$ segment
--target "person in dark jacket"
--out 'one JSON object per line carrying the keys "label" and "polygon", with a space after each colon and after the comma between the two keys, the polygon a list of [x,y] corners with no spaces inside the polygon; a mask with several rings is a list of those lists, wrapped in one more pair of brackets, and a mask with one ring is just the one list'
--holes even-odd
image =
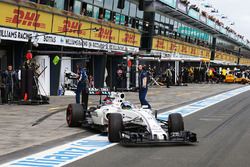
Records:
{"label": "person in dark jacket", "polygon": [[170,68],[170,64],[168,64],[166,70],[164,74],[165,74],[166,78],[165,81],[166,79],[166,87],[169,88],[170,88],[170,86],[172,78],[172,72]]}
{"label": "person in dark jacket", "polygon": [[3,75],[3,79],[5,84],[5,97],[8,102],[9,102],[13,101],[15,90],[16,92],[16,84],[18,80],[18,78],[17,73],[13,70],[13,66],[12,65],[8,65],[7,69],[4,73]]}
{"label": "person in dark jacket", "polygon": [[80,104],[80,96],[82,92],[82,99],[84,100],[82,100],[85,104],[87,101],[87,97],[85,96],[87,96],[86,92],[87,94],[88,82],[88,78],[86,68],[86,64],[82,64],[84,65],[81,67],[79,67],[78,72],[78,80],[76,94],[76,103],[79,104]]}
{"label": "person in dark jacket", "polygon": [[151,108],[151,106],[146,99],[146,97],[148,89],[148,73],[145,68],[146,67],[144,67],[141,65],[138,66],[139,72],[139,99],[142,106],[147,105],[150,110]]}

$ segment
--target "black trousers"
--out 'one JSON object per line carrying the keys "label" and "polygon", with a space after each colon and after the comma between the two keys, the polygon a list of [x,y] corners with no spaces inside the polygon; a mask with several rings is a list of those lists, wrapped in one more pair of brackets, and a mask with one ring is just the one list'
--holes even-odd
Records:
{"label": "black trousers", "polygon": [[171,82],[171,78],[170,77],[166,77],[166,86],[169,87],[170,87]]}

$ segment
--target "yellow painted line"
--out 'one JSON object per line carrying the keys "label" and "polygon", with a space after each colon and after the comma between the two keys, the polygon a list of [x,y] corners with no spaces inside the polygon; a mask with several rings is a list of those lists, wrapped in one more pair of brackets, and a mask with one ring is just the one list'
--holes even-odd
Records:
{"label": "yellow painted line", "polygon": [[179,93],[175,96],[183,96],[190,95],[192,93]]}
{"label": "yellow painted line", "polygon": [[57,107],[49,108],[48,111],[52,111],[60,109],[67,107],[65,106],[61,107]]}
{"label": "yellow painted line", "polygon": [[148,92],[148,95],[152,95],[159,94],[161,93],[159,91],[155,91],[153,92]]}
{"label": "yellow painted line", "polygon": [[55,110],[59,108],[60,107],[52,107],[54,108],[49,108],[48,111],[53,110]]}
{"label": "yellow painted line", "polygon": [[[59,106],[57,107],[53,107],[48,109],[48,111],[52,111],[62,109],[68,106]],[[93,102],[89,102],[89,104],[93,104]]]}

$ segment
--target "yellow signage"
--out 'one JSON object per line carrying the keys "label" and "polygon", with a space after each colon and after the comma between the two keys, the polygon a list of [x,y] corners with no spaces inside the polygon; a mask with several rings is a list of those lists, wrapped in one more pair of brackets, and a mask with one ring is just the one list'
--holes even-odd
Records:
{"label": "yellow signage", "polygon": [[153,50],[156,50],[170,52],[175,52],[187,55],[198,56],[205,58],[211,59],[210,58],[210,50],[205,48],[195,46],[190,46],[190,44],[181,43],[168,40],[168,39],[157,38],[153,38],[152,47]]}
{"label": "yellow signage", "polygon": [[49,15],[53,16],[51,14],[47,14],[43,12],[38,12],[35,10],[23,7],[18,8],[17,6],[10,5],[8,4],[0,3],[1,9],[5,9],[4,10],[0,10],[0,16],[1,14],[0,21],[0,25],[11,27],[19,28],[29,30],[36,30],[46,32],[51,28],[51,23],[52,17],[48,17],[48,15]]}
{"label": "yellow signage", "polygon": [[120,29],[119,40],[119,44],[127,45],[127,41],[126,34],[128,32],[121,30]]}
{"label": "yellow signage", "polygon": [[134,38],[136,37],[135,34],[136,33],[131,32],[127,32],[125,38],[127,42],[127,46],[128,45],[134,46],[135,42],[136,39]]}
{"label": "yellow signage", "polygon": [[114,28],[110,29],[112,30],[111,38],[111,42],[114,43],[118,43],[119,41],[119,30],[118,30]]}
{"label": "yellow signage", "polygon": [[166,41],[162,39],[158,39],[156,44],[156,48],[157,46],[158,50],[165,51],[166,50],[165,46],[166,48],[165,42]]}
{"label": "yellow signage", "polygon": [[158,50],[157,44],[158,38],[153,38],[152,45],[152,49],[154,50]]}
{"label": "yellow signage", "polygon": [[18,24],[18,28],[30,30],[35,30],[35,28],[36,26],[41,28],[45,28],[45,24],[40,22],[40,15],[37,14],[35,10],[33,10],[26,8],[21,8],[19,9]]}
{"label": "yellow signage", "polygon": [[78,35],[80,30],[82,29],[82,23],[79,22],[79,20],[69,18],[66,20],[65,18],[64,22],[64,26],[67,33],[65,34],[68,36],[77,37],[80,35]]}
{"label": "yellow signage", "polygon": [[140,47],[140,46],[141,42],[140,44],[141,39],[141,35],[137,33],[135,33],[135,37],[134,44],[135,47]]}
{"label": "yellow signage", "polygon": [[178,47],[177,43],[171,42],[170,42],[168,46],[168,51],[171,52],[177,52],[178,48]]}
{"label": "yellow signage", "polygon": [[18,19],[18,8],[16,6],[10,5],[0,2],[1,9],[0,12],[0,25],[4,26],[13,27],[17,27]]}
{"label": "yellow signage", "polygon": [[[132,32],[125,30],[120,30],[119,28],[99,25],[99,23],[93,23],[76,19],[66,16],[54,14],[40,10],[36,9],[40,7],[34,8],[33,6],[25,7],[20,7],[10,4],[4,2],[0,2],[0,7],[5,10],[0,10],[0,25],[14,28],[18,28],[26,30],[30,30],[48,33],[54,33],[60,35],[64,35],[73,37],[77,37],[86,39],[90,39],[98,41],[108,42],[131,46],[140,47],[141,35],[138,33]],[[164,41],[159,41],[158,45],[161,50],[166,50],[167,42],[163,40]],[[90,29],[96,28],[100,31],[95,32]]]}
{"label": "yellow signage", "polygon": [[99,35],[101,39],[101,41],[106,42],[111,42],[112,30],[110,27],[102,26],[99,30]]}
{"label": "yellow signage", "polygon": [[140,37],[135,35],[135,33],[126,31],[120,30],[119,39],[119,44],[129,45],[133,46],[135,45],[139,45],[138,41],[140,38]]}
{"label": "yellow signage", "polygon": [[92,29],[95,28],[99,30],[97,32],[93,31],[91,31],[91,35],[90,39],[100,41],[101,39],[100,33],[101,25],[95,24],[92,23]]}
{"label": "yellow signage", "polygon": [[80,22],[81,26],[81,28],[79,32],[79,37],[82,38],[89,39],[90,37],[91,29],[90,31],[91,27],[91,23],[87,22]]}
{"label": "yellow signage", "polygon": [[57,15],[54,15],[53,24],[52,33],[57,33],[61,35],[65,35],[66,34],[62,32],[66,32],[67,28],[65,25],[66,25],[66,21],[65,23],[66,17],[61,16]]}
{"label": "yellow signage", "polygon": [[36,30],[39,31],[49,33],[51,32],[52,22],[53,15],[51,14],[40,11],[38,11],[37,14],[39,17],[39,22],[41,23],[37,23]]}

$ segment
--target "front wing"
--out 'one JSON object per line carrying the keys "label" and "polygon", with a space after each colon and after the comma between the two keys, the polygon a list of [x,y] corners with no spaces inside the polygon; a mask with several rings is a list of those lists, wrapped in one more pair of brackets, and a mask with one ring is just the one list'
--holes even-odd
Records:
{"label": "front wing", "polygon": [[165,140],[160,140],[156,138],[152,139],[151,135],[148,133],[138,133],[126,131],[122,131],[121,133],[120,131],[120,144],[125,145],[145,145],[149,144],[151,145],[172,144],[179,144],[177,145],[186,144],[197,143],[197,138],[195,133],[188,131],[183,131],[176,133],[172,134],[167,138],[163,139]]}

